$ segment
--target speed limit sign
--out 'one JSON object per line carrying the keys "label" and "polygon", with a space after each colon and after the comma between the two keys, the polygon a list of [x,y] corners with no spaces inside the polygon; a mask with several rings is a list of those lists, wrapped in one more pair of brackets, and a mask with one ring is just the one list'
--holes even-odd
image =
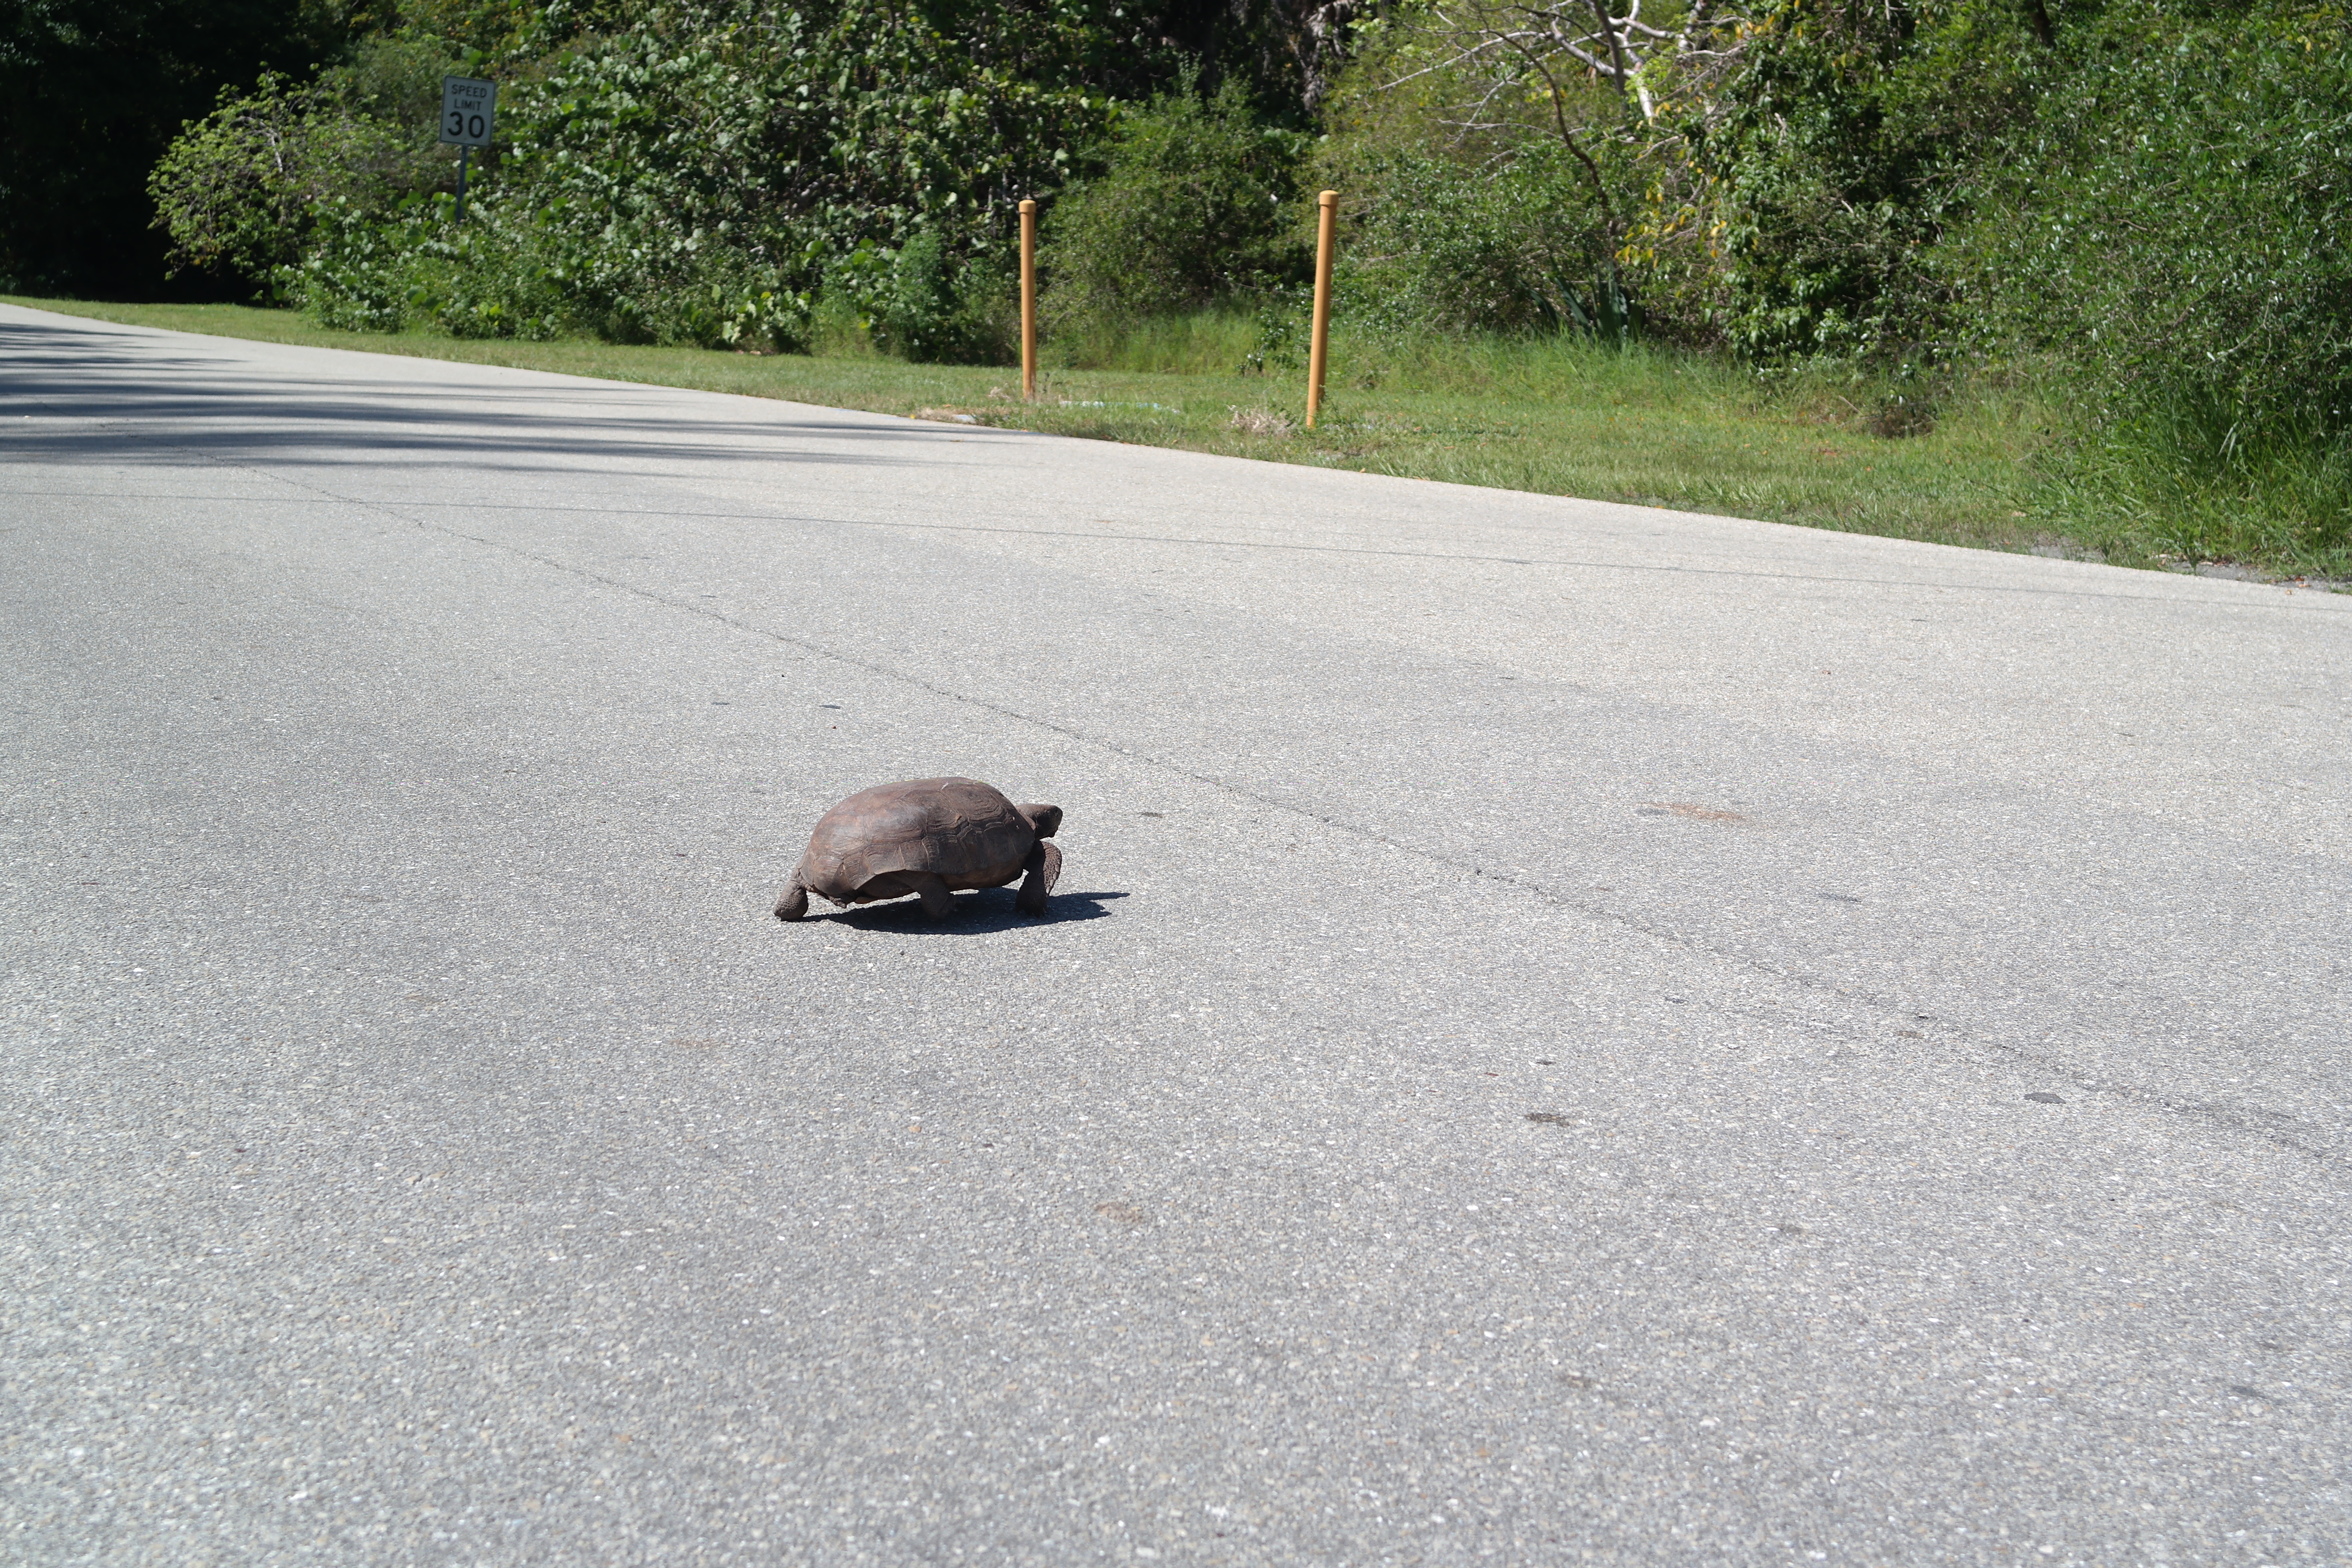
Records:
{"label": "speed limit sign", "polygon": [[492,143],[494,122],[495,83],[486,79],[445,77],[439,142],[468,147],[487,147]]}

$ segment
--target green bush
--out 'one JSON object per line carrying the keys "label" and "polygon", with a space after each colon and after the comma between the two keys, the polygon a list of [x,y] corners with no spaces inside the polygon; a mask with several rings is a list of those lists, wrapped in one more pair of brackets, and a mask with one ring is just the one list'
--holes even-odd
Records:
{"label": "green bush", "polygon": [[281,289],[327,325],[358,331],[438,330],[461,338],[545,339],[583,330],[615,342],[798,352],[808,347],[810,296],[725,247],[700,247],[663,271],[658,286],[635,276],[588,291],[563,270],[579,265],[577,255],[557,253],[527,210],[519,216],[492,198],[470,205],[467,221],[457,223],[450,195],[410,199],[388,218],[346,207],[320,208],[314,247],[301,265],[280,270]]}
{"label": "green bush", "polygon": [[309,310],[322,325],[338,330],[362,331],[398,331],[410,318],[410,257],[418,234],[408,223],[392,222],[343,203],[322,203],[311,212],[313,226],[310,246],[299,262],[280,267],[272,277],[280,297]]}
{"label": "green bush", "polygon": [[1004,363],[1017,359],[1019,326],[1017,284],[1007,258],[984,254],[959,261],[938,234],[924,233],[914,236],[868,274],[873,282],[866,291],[867,319],[879,347],[907,359],[927,363]]}
{"label": "green bush", "polygon": [[2053,503],[2081,534],[2132,555],[2352,562],[2352,258],[2342,240],[2352,221],[2352,73],[2344,68],[2352,17],[2341,5],[2264,6],[2221,15],[2149,0],[2120,0],[2060,33],[2032,117],[2003,142],[1984,180],[1973,222],[1954,235],[1937,259],[1967,288],[1972,337],[1986,352],[2053,356],[2072,368],[2073,436],[2050,455]]}
{"label": "green bush", "polygon": [[432,182],[439,173],[418,159],[413,139],[394,126],[352,111],[328,89],[296,87],[284,77],[267,76],[250,95],[227,96],[212,115],[189,126],[159,160],[148,181],[158,226],[169,233],[173,264],[216,272],[264,288],[278,270],[298,262],[312,237],[313,211],[323,204],[371,211],[388,207],[400,195]]}
{"label": "green bush", "polygon": [[2003,0],[1965,0],[1915,8],[1841,6],[1812,0],[1774,0],[1759,12],[1738,53],[1708,90],[1685,96],[1663,119],[1681,140],[1661,161],[1636,251],[1662,307],[1677,310],[1686,333],[1723,342],[1752,363],[1768,365],[1797,359],[1936,360],[1954,330],[1952,281],[1937,265],[1935,247],[1952,224],[1965,218],[1976,180],[2004,132],[2030,110],[2050,51],[2033,37],[2026,8]]}
{"label": "green bush", "polygon": [[1352,321],[1393,331],[1516,331],[1577,329],[1617,342],[1631,328],[1632,306],[1617,278],[1606,226],[1588,176],[1557,143],[1532,137],[1510,156],[1477,172],[1451,160],[1412,149],[1360,154],[1354,163],[1349,240],[1334,270],[1341,308]]}
{"label": "green bush", "polygon": [[[279,285],[278,272],[299,262],[317,237],[318,212],[331,213],[340,224],[354,214],[388,216],[411,197],[455,188],[457,153],[436,139],[441,78],[462,62],[449,41],[431,35],[362,38],[347,60],[326,69],[308,87],[267,73],[250,93],[224,92],[214,114],[186,125],[150,174],[149,187],[174,267],[203,271],[268,295]],[[477,163],[478,176],[492,173],[487,163]]]}
{"label": "green bush", "polygon": [[1046,216],[1041,243],[1041,267],[1047,277],[1043,312],[1055,331],[1084,330],[1089,323],[1134,320],[1204,306],[1297,277],[1307,261],[1291,232],[1287,205],[1295,195],[1305,136],[1261,121],[1235,80],[1203,99],[1189,76],[1174,89],[1122,111],[1097,155],[1104,172],[1066,192]]}
{"label": "green bush", "polygon": [[[1638,116],[1614,88],[1584,78],[1557,82],[1498,41],[1516,14],[1472,4],[1401,10],[1371,32],[1328,110],[1331,133],[1315,157],[1316,182],[1342,193],[1343,234],[1334,275],[1339,310],[1350,322],[1409,339],[1433,331],[1477,334],[1574,331],[1622,342],[1636,314],[1619,257],[1622,219],[1640,186]],[[1276,361],[1286,352],[1286,321],[1270,322],[1267,355]],[[1297,218],[1304,234],[1314,216],[1303,205]]]}
{"label": "green bush", "polygon": [[751,0],[698,0],[634,14],[555,50],[501,97],[499,159],[481,182],[474,223],[461,235],[442,232],[423,208],[384,220],[369,237],[341,230],[303,268],[306,296],[322,311],[481,331],[537,331],[550,319],[620,342],[805,344],[815,291],[834,288],[889,352],[924,359],[999,358],[1008,350],[1003,264],[1018,198],[1060,184],[1072,145],[1092,140],[1108,118],[1109,103],[1066,77],[1085,63],[1107,5],[1027,4],[963,14],[858,0],[824,11],[780,11]]}
{"label": "green bush", "polygon": [[2124,0],[2073,38],[2065,74],[2014,146],[1976,225],[1954,247],[1956,264],[1969,271],[1990,334],[2059,350],[2094,374],[2098,402],[2172,432],[2166,439],[2221,459],[2250,440],[2352,435],[2352,255],[2342,240],[2352,221],[2352,79],[2344,52],[2352,39],[2346,11],[2294,9],[2188,20],[2143,0]]}

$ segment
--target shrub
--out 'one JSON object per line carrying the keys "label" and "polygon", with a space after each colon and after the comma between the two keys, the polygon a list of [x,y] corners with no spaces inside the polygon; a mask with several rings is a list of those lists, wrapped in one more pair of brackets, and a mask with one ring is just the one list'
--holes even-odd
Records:
{"label": "shrub", "polygon": [[[299,93],[281,86],[184,137],[159,181],[180,193],[190,253],[283,278],[325,319],[353,325],[432,325],[470,333],[583,329],[623,342],[802,344],[819,279],[837,271],[877,339],[909,358],[1000,358],[1010,342],[1005,261],[1017,200],[1049,194],[1066,178],[1070,149],[1096,140],[1109,118],[1109,101],[1085,84],[1117,55],[1128,68],[1153,55],[1118,47],[1121,9],[1105,0],[1020,0],[982,8],[866,0],[786,10],[754,0],[677,0],[656,6],[517,5],[441,6],[509,54],[500,104],[501,146],[478,169],[471,222],[456,230],[423,195],[436,180],[359,178],[385,158],[328,142],[365,133],[395,149],[444,45],[422,33],[373,41],[355,61]],[[320,149],[278,170],[271,148],[298,143]]]}
{"label": "shrub", "polygon": [[2352,555],[2352,261],[2340,238],[2352,219],[2352,77],[2343,67],[2351,18],[2341,5],[2263,6],[2223,14],[2152,0],[2120,0],[2059,33],[2031,115],[1989,157],[1973,220],[1947,241],[1936,258],[1965,289],[1972,339],[1989,353],[2047,355],[2071,366],[2073,434],[2048,456],[2053,505],[2077,533],[2120,554],[2329,563],[2342,572]]}
{"label": "shrub", "polygon": [[2352,216],[2352,75],[2343,68],[2348,20],[2344,11],[2285,11],[2186,21],[2142,0],[2132,0],[2086,25],[2070,47],[2066,75],[2012,147],[1975,226],[1952,247],[1991,333],[2059,350],[2095,376],[2096,402],[2168,428],[2170,442],[2205,448],[2217,460],[2254,437],[2328,438],[2352,433],[2352,257],[2341,241]]}
{"label": "shrub", "polygon": [[868,275],[875,280],[867,294],[868,319],[880,346],[905,358],[922,363],[1003,363],[1017,359],[1019,321],[1014,281],[1003,259],[982,256],[958,262],[937,234],[914,235]]}
{"label": "shrub", "polygon": [[548,339],[568,331],[591,331],[612,341],[721,348],[802,351],[808,345],[810,295],[724,246],[695,249],[662,270],[657,284],[630,267],[600,267],[598,258],[555,251],[546,230],[492,198],[470,205],[467,222],[457,223],[449,195],[409,200],[387,219],[346,207],[320,210],[313,249],[300,266],[280,269],[282,292],[331,327],[372,331],[430,327],[459,337]]}
{"label": "shrub", "polygon": [[160,226],[169,233],[173,264],[213,271],[264,287],[277,271],[298,261],[311,237],[314,209],[323,204],[370,210],[386,207],[397,195],[433,176],[418,168],[409,140],[394,127],[350,111],[327,90],[295,87],[284,77],[267,76],[250,95],[228,96],[213,114],[187,128],[155,165],[148,183]]}
{"label": "shrub", "polygon": [[1355,163],[1349,238],[1334,270],[1343,309],[1352,321],[1392,331],[1577,330],[1620,340],[1631,326],[1632,306],[1617,279],[1605,224],[1587,176],[1558,145],[1532,138],[1511,155],[1479,172],[1424,152],[1402,150],[1360,156]]}
{"label": "shrub", "polygon": [[1044,313],[1057,329],[1078,329],[1090,322],[1130,320],[1203,306],[1299,275],[1306,261],[1290,229],[1288,211],[1306,137],[1258,121],[1239,81],[1230,81],[1204,99],[1188,76],[1176,89],[1123,111],[1097,155],[1104,172],[1066,192],[1046,216],[1040,259],[1047,278]]}
{"label": "shrub", "polygon": [[311,245],[299,263],[279,267],[272,277],[280,298],[308,310],[324,326],[343,331],[397,331],[409,321],[409,258],[416,236],[405,224],[386,221],[343,203],[330,202],[313,209]]}
{"label": "shrub", "polygon": [[1724,342],[1754,364],[1809,359],[1935,359],[1954,330],[1951,279],[1937,266],[1935,247],[1951,225],[1966,217],[1976,177],[2001,135],[2030,110],[2049,61],[2021,7],[1996,0],[1907,8],[1837,6],[1814,0],[1771,0],[1706,91],[1685,96],[1662,119],[1681,139],[1659,162],[1635,249],[1663,303],[1670,293],[1690,330]]}
{"label": "shrub", "polygon": [[[1622,240],[1620,220],[1637,184],[1638,113],[1615,86],[1585,78],[1559,80],[1504,43],[1518,12],[1475,3],[1400,12],[1368,34],[1366,50],[1344,77],[1329,110],[1332,134],[1315,157],[1316,182],[1340,190],[1345,234],[1335,268],[1339,308],[1349,321],[1405,338],[1436,331],[1480,333],[1571,330],[1622,338],[1634,314],[1617,257]],[[1278,330],[1269,334],[1269,359],[1284,352]],[[1313,217],[1301,207],[1301,232]]]}
{"label": "shrub", "polygon": [[569,321],[618,342],[805,344],[818,288],[834,288],[891,351],[912,358],[994,358],[1004,351],[1002,262],[1018,197],[1055,185],[1067,161],[1059,144],[1094,136],[1108,104],[1059,79],[1094,24],[1089,8],[1022,5],[954,19],[860,0],[823,12],[780,11],[745,0],[700,0],[644,12],[551,59],[541,80],[520,82],[500,109],[509,144],[481,205],[504,248],[469,245],[419,255],[466,269],[487,268],[552,294]]}

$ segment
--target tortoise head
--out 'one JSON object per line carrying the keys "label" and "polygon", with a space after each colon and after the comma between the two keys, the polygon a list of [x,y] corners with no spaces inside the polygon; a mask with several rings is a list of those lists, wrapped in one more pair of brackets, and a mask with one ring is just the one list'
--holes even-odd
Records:
{"label": "tortoise head", "polygon": [[1034,804],[1018,804],[1014,809],[1031,824],[1039,838],[1052,838],[1056,832],[1063,817],[1062,808],[1056,805]]}

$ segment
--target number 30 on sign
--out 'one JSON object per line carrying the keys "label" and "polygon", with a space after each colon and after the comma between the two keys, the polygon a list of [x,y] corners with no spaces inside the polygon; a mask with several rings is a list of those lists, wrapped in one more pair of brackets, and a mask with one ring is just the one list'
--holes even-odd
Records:
{"label": "number 30 on sign", "polygon": [[439,142],[470,147],[486,147],[491,144],[494,127],[495,82],[485,79],[445,77]]}

